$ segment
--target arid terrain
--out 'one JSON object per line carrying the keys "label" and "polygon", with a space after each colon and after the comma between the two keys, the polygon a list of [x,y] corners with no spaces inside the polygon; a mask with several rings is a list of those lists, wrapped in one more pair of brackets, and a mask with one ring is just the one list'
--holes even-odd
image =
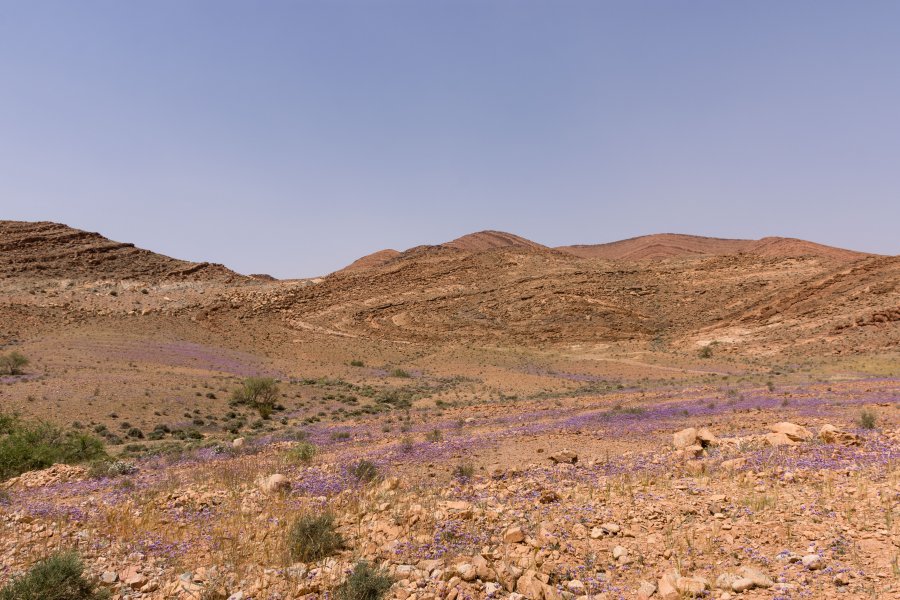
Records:
{"label": "arid terrain", "polygon": [[[12,473],[0,483],[0,588],[53,551],[77,550],[90,579],[114,598],[270,599],[331,598],[362,559],[391,580],[385,597],[405,600],[691,598],[900,598],[900,257],[871,255],[794,239],[728,240],[662,233],[605,244],[549,247],[508,233],[485,231],[433,246],[377,251],[324,278],[289,280],[238,274],[219,264],[185,262],[54,223],[0,222],[0,354],[17,352],[29,361],[18,373],[0,375],[0,473],[4,472],[4,414],[102,440],[104,458]],[[297,520],[328,515],[339,543],[315,556],[297,550]],[[267,410],[235,395],[249,379],[278,387]]]}

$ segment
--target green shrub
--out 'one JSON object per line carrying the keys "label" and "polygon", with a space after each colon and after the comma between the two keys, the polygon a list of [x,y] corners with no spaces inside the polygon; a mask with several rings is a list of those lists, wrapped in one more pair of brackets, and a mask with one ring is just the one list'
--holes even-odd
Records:
{"label": "green shrub", "polygon": [[109,597],[104,591],[99,590],[83,576],[84,566],[75,552],[61,552],[53,555],[35,564],[26,574],[11,581],[0,591],[0,600],[101,600]]}
{"label": "green shrub", "polygon": [[30,361],[23,355],[16,351],[11,352],[0,356],[0,375],[18,375],[22,373],[22,368],[26,366]]}
{"label": "green shrub", "polygon": [[73,431],[64,431],[56,426],[45,422],[25,423],[16,418],[3,415],[0,420],[0,482],[25,472],[49,467],[57,463],[75,464],[107,457],[102,441],[86,433]]}
{"label": "green shrub", "polygon": [[373,568],[367,561],[358,562],[352,572],[344,582],[336,588],[334,596],[336,600],[380,600],[394,583],[385,570]]}
{"label": "green shrub", "polygon": [[705,345],[699,352],[699,357],[704,359],[711,358],[713,354],[713,350],[711,345]]}
{"label": "green shrub", "polygon": [[877,415],[872,411],[864,409],[861,413],[859,419],[859,423],[860,427],[864,429],[871,430],[875,429],[877,424]]}
{"label": "green shrub", "polygon": [[265,377],[249,377],[243,381],[243,386],[232,393],[231,405],[246,405],[258,411],[262,418],[267,419],[275,409],[279,394],[278,385],[274,379]]}
{"label": "green shrub", "polygon": [[318,515],[305,515],[300,517],[289,530],[288,539],[288,545],[292,559],[304,562],[313,562],[332,555],[343,547],[343,539],[336,529],[333,515],[327,513]]}
{"label": "green shrub", "polygon": [[287,455],[290,460],[303,463],[310,463],[315,456],[317,452],[316,446],[308,442],[301,442],[296,446],[287,451]]}
{"label": "green shrub", "polygon": [[364,367],[364,363],[362,360],[354,359],[356,360],[351,360],[349,364],[354,367]]}
{"label": "green shrub", "polygon": [[377,465],[370,461],[366,460],[362,460],[351,467],[351,474],[360,482],[370,482],[375,480],[379,477],[379,473]]}

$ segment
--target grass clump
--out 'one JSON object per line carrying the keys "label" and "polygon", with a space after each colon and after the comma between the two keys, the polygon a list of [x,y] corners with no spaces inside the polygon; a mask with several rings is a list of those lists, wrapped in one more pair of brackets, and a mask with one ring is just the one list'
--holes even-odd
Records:
{"label": "grass clump", "polygon": [[302,562],[313,562],[332,555],[343,548],[343,538],[336,529],[333,515],[326,513],[325,514],[301,516],[290,529],[288,537],[288,544],[291,557]]}
{"label": "grass clump", "polygon": [[0,356],[0,375],[17,375],[22,374],[22,370],[30,361],[23,355],[15,350],[11,352]]}
{"label": "grass clump", "polygon": [[401,378],[409,378],[411,377],[410,373],[400,368],[395,368],[390,371],[390,377]]}
{"label": "grass clump", "polygon": [[434,429],[426,434],[426,441],[433,443],[437,443],[443,441],[443,435],[440,429]]}
{"label": "grass clump", "polygon": [[366,460],[361,460],[350,468],[351,474],[360,482],[371,482],[379,478],[379,473],[377,465],[370,461]]}
{"label": "grass clump", "polygon": [[365,366],[363,361],[358,359],[355,359],[350,361],[350,366],[355,367],[363,367]]}
{"label": "grass clump", "polygon": [[279,391],[277,383],[273,378],[263,377],[250,377],[244,380],[242,387],[232,392],[231,405],[246,405],[257,411],[263,419],[268,419],[276,408],[276,403],[279,396]]}
{"label": "grass clump", "polygon": [[473,464],[469,462],[467,462],[456,465],[453,471],[453,475],[458,479],[463,480],[468,480],[472,478],[475,472],[475,468]]}
{"label": "grass clump", "polygon": [[877,425],[877,416],[875,412],[864,409],[860,414],[858,422],[860,427],[864,429],[870,430],[874,430]]}
{"label": "grass clump", "polygon": [[9,582],[0,592],[0,600],[102,600],[108,598],[108,594],[98,589],[83,576],[84,566],[75,552],[62,552],[53,555],[37,563],[25,574]]}
{"label": "grass clump", "polygon": [[315,456],[317,452],[316,446],[308,442],[302,442],[287,451],[287,458],[292,461],[307,464],[311,462]]}
{"label": "grass clump", "polygon": [[56,426],[46,422],[26,423],[14,416],[0,414],[0,482],[25,472],[47,468],[57,463],[76,464],[101,459],[107,457],[103,442],[94,436],[78,431],[65,431]]}
{"label": "grass clump", "polygon": [[394,583],[389,575],[382,569],[376,569],[365,561],[358,562],[352,572],[342,584],[335,589],[334,596],[336,600],[381,600]]}
{"label": "grass clump", "polygon": [[707,345],[700,349],[698,354],[700,358],[705,359],[711,358],[713,354],[713,350],[712,345]]}

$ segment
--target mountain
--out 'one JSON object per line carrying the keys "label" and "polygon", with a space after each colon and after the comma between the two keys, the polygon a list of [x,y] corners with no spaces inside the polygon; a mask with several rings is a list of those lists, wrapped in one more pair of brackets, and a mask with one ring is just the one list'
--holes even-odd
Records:
{"label": "mountain", "polygon": [[172,280],[191,279],[195,280],[228,279],[240,276],[221,265],[204,262],[196,263],[176,259],[138,248],[134,244],[112,241],[99,234],[75,229],[62,224],[50,222],[25,222],[0,220],[0,277],[62,278],[80,280],[114,279],[121,280]]}
{"label": "mountain", "polygon": [[637,260],[678,258],[705,255],[729,255],[745,253],[771,257],[792,257],[811,256],[846,261],[862,258],[866,254],[792,238],[768,237],[759,240],[729,239],[666,233],[637,237],[603,244],[562,246],[558,250],[583,258],[599,258],[611,260]]}
{"label": "mountain", "polygon": [[442,244],[443,247],[472,252],[479,252],[501,248],[515,248],[548,249],[547,247],[532,241],[513,234],[497,231],[487,230],[466,235]]}

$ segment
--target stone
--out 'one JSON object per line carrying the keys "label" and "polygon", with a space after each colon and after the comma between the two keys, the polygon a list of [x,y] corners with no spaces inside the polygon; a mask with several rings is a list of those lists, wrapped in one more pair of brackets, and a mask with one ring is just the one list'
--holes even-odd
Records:
{"label": "stone", "polygon": [[525,539],[525,535],[521,527],[517,526],[512,526],[507,529],[504,533],[503,541],[507,544],[517,544],[523,542]]}
{"label": "stone", "polygon": [[731,587],[732,591],[739,593],[745,592],[750,590],[756,587],[752,579],[741,577],[732,582]]}
{"label": "stone", "polygon": [[615,535],[621,531],[621,527],[617,524],[608,522],[600,525],[601,530],[605,533],[609,535]]}
{"label": "stone", "polygon": [[656,592],[656,585],[648,581],[642,581],[639,586],[637,593],[638,600],[647,600],[653,596]]}
{"label": "stone", "polygon": [[573,464],[577,463],[578,459],[577,454],[573,451],[566,449],[564,449],[549,456],[550,460],[557,464],[563,463],[564,464]]}
{"label": "stone", "polygon": [[751,580],[755,587],[763,588],[767,589],[772,587],[774,585],[774,581],[767,575],[760,570],[754,567],[744,566],[739,569],[738,572],[741,577]]}
{"label": "stone", "polygon": [[766,442],[771,446],[777,447],[784,446],[795,446],[797,443],[784,433],[772,432],[774,433],[767,433],[764,437]]}
{"label": "stone", "polygon": [[841,430],[833,425],[829,424],[825,424],[820,429],[819,436],[822,441],[830,444],[857,445],[861,444],[861,438],[855,434]]}
{"label": "stone", "polygon": [[232,446],[235,450],[236,449],[242,448],[245,444],[245,439],[242,437],[237,437],[239,438],[235,438],[232,442]]}
{"label": "stone", "polygon": [[657,588],[660,597],[666,600],[677,598],[679,594],[676,584],[679,577],[677,571],[671,570],[663,574],[657,582]]}
{"label": "stone", "polygon": [[697,430],[691,427],[679,431],[673,434],[673,444],[676,449],[682,449],[692,445],[695,445],[697,441]]}
{"label": "stone", "polygon": [[614,559],[618,560],[623,557],[627,556],[628,550],[622,546],[615,546],[612,550],[612,555]]}
{"label": "stone", "polygon": [[675,587],[680,594],[690,597],[698,597],[703,595],[710,586],[708,581],[702,577],[696,576],[694,577],[679,577],[676,581]]}
{"label": "stone", "polygon": [[711,430],[707,428],[702,428],[697,431],[696,438],[700,445],[704,448],[714,446],[718,444],[718,440]]}
{"label": "stone", "polygon": [[821,556],[814,554],[809,554],[802,557],[801,562],[804,567],[810,570],[819,570],[824,568],[824,562]]}
{"label": "stone", "polygon": [[105,586],[109,586],[117,582],[119,578],[117,573],[113,571],[104,571],[100,577],[100,583]]}
{"label": "stone", "polygon": [[263,480],[260,487],[263,492],[268,494],[279,493],[284,493],[290,491],[291,485],[285,476],[281,474],[273,474]]}
{"label": "stone", "polygon": [[715,582],[715,588],[722,590],[732,590],[732,587],[735,581],[736,581],[742,578],[734,573],[727,572],[719,575]]}
{"label": "stone", "polygon": [[796,442],[808,441],[813,438],[812,432],[802,426],[788,422],[779,422],[769,427],[770,431],[777,434],[783,434],[788,437],[791,441]]}

